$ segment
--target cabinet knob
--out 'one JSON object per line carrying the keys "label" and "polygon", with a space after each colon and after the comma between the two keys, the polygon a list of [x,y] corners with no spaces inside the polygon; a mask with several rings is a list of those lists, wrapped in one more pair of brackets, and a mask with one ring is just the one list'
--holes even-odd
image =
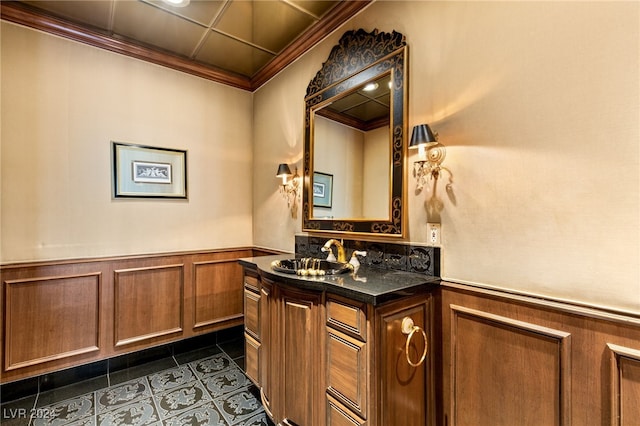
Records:
{"label": "cabinet knob", "polygon": [[[424,330],[420,327],[415,325],[413,320],[409,317],[404,317],[402,321],[401,329],[403,334],[407,335],[405,347],[405,353],[407,361],[411,366],[416,367],[420,366],[425,360],[428,350],[428,345],[427,336]],[[416,331],[420,331],[423,337],[424,341],[424,349],[419,361],[415,363],[411,360],[409,352],[410,343],[412,338]]]}

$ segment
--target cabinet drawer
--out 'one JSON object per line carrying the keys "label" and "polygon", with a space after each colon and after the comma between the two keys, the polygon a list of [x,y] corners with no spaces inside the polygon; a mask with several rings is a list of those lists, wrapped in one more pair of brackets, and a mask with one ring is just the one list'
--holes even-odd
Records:
{"label": "cabinet drawer", "polygon": [[357,416],[356,416],[349,410],[343,406],[329,395],[327,395],[327,420],[326,422],[327,426],[362,426],[368,423]]}
{"label": "cabinet drawer", "polygon": [[326,372],[327,392],[360,416],[365,417],[367,412],[368,364],[367,344],[340,332],[335,331],[331,327],[327,327],[327,337],[326,341],[327,353],[327,367]]}
{"label": "cabinet drawer", "polygon": [[245,333],[245,373],[259,388],[260,386],[259,380],[260,376],[261,344],[250,336],[249,334]]}
{"label": "cabinet drawer", "polygon": [[244,283],[246,287],[249,287],[256,292],[260,291],[259,290],[259,284],[258,277],[245,273],[244,278]]}
{"label": "cabinet drawer", "polygon": [[328,296],[326,304],[326,308],[327,324],[335,328],[366,342],[367,327],[366,316],[366,305],[350,301],[333,296]]}
{"label": "cabinet drawer", "polygon": [[252,335],[255,339],[260,340],[260,293],[254,292],[250,287],[245,287],[244,292],[244,311],[245,331]]}

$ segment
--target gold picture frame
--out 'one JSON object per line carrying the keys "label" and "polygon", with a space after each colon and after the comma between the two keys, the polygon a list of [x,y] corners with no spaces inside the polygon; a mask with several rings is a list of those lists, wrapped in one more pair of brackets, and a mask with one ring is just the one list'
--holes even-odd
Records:
{"label": "gold picture frame", "polygon": [[113,194],[115,198],[158,198],[187,199],[187,151],[178,149],[162,148],[143,145],[112,142],[113,186]]}

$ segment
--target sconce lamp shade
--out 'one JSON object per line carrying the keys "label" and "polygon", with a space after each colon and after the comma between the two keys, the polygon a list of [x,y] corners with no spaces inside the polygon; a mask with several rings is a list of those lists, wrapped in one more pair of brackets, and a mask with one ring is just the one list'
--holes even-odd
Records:
{"label": "sconce lamp shade", "polygon": [[414,126],[410,143],[409,148],[416,148],[437,142],[437,135],[433,133],[428,124],[420,124],[420,125]]}
{"label": "sconce lamp shade", "polygon": [[277,177],[281,178],[292,175],[291,171],[288,165],[284,163],[280,163],[282,164],[279,164],[276,176]]}

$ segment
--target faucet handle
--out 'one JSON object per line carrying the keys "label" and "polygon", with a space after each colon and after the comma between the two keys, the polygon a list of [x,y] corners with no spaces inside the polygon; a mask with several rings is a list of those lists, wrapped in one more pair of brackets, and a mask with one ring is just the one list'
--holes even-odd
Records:
{"label": "faucet handle", "polygon": [[366,256],[366,251],[357,251],[357,250],[352,252],[351,258],[349,262],[355,269],[356,272],[358,267],[359,269],[360,263],[358,259],[357,256]]}
{"label": "faucet handle", "polygon": [[335,262],[336,260],[336,258],[331,247],[327,248],[326,247],[322,247],[321,250],[323,252],[329,252],[329,253],[326,259],[328,261]]}

